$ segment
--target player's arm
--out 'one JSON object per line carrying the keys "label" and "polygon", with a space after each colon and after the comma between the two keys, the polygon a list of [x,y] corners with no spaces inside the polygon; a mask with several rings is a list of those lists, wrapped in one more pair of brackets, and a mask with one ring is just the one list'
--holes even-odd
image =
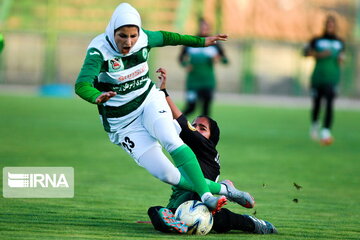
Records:
{"label": "player's arm", "polygon": [[229,62],[224,50],[221,44],[217,43],[215,46],[218,52],[218,58],[221,62],[221,63],[225,64],[229,64],[227,63]]}
{"label": "player's arm", "polygon": [[187,47],[183,46],[181,50],[181,52],[178,59],[179,63],[184,67],[186,67],[189,63],[189,54],[187,52]]}
{"label": "player's arm", "polygon": [[76,81],[75,86],[75,93],[82,98],[87,101],[91,103],[97,104],[102,103],[108,101],[112,97],[116,95],[116,93],[111,91],[103,93],[93,87],[93,83],[96,78],[99,74],[103,63],[103,57],[100,51],[96,49],[92,48],[88,50],[88,51],[81,70]]}
{"label": "player's arm", "polygon": [[219,41],[226,41],[228,37],[226,34],[219,34],[215,36],[206,37],[202,37],[189,35],[184,35],[177,33],[165,31],[154,31],[142,30],[147,34],[150,47],[154,47],[171,46],[181,45],[193,47],[204,47],[216,44],[218,40]]}
{"label": "player's arm", "polygon": [[164,92],[166,97],[166,100],[172,112],[173,118],[176,119],[180,117],[183,113],[180,110],[172,100],[170,96],[168,94],[166,90],[166,70],[162,68],[160,68],[155,72],[160,73],[159,77],[158,77],[160,81],[160,90]]}
{"label": "player's arm", "polygon": [[339,53],[337,60],[338,60],[339,65],[342,65],[344,63],[345,59],[345,43],[341,40],[342,47],[340,52]]}

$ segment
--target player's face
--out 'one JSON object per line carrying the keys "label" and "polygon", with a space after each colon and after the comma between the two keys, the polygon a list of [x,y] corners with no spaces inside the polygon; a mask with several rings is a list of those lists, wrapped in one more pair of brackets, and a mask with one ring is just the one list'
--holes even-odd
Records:
{"label": "player's face", "polygon": [[116,44],[121,54],[128,54],[130,50],[135,44],[137,41],[139,37],[139,32],[137,27],[135,26],[124,26],[115,31],[114,38]]}
{"label": "player's face", "polygon": [[203,117],[199,117],[195,119],[192,125],[196,128],[196,130],[206,138],[209,139],[210,137],[210,125],[208,119]]}
{"label": "player's face", "polygon": [[331,34],[335,34],[336,32],[336,22],[333,20],[328,20],[326,23],[325,28],[326,28],[325,32],[326,30],[326,33]]}
{"label": "player's face", "polygon": [[207,36],[210,34],[210,28],[209,24],[205,23],[207,22],[202,22],[200,25],[200,36],[206,37]]}

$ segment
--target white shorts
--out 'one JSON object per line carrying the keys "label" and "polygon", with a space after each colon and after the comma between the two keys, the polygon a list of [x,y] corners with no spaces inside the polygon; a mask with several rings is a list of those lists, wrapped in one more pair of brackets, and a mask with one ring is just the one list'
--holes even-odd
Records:
{"label": "white shorts", "polygon": [[150,92],[147,98],[142,106],[142,113],[136,118],[127,126],[113,133],[108,133],[111,142],[120,146],[139,164],[138,160],[142,155],[152,147],[160,145],[155,137],[154,130],[154,125],[157,120],[161,118],[166,118],[170,121],[172,121],[172,114],[170,109],[167,103],[163,92],[153,88]]}

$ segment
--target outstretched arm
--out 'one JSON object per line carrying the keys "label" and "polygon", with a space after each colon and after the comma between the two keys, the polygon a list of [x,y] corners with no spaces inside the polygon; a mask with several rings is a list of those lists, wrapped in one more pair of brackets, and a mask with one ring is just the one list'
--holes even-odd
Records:
{"label": "outstretched arm", "polygon": [[205,40],[205,46],[209,46],[214,45],[218,42],[216,41],[227,41],[228,37],[228,35],[224,34],[219,34],[215,36],[206,37]]}
{"label": "outstretched arm", "polygon": [[159,68],[156,72],[161,74],[158,77],[160,81],[160,90],[165,92],[166,98],[166,100],[172,112],[173,116],[174,120],[175,119],[179,118],[182,114],[182,113],[180,110],[172,100],[170,96],[167,94],[166,89],[166,70],[163,68]]}
{"label": "outstretched arm", "polygon": [[226,34],[219,34],[215,36],[203,37],[196,36],[190,35],[183,35],[178,33],[165,31],[149,31],[142,29],[148,37],[149,45],[151,48],[154,47],[173,46],[180,45],[194,47],[204,47],[216,44],[217,41],[226,41],[228,37]]}

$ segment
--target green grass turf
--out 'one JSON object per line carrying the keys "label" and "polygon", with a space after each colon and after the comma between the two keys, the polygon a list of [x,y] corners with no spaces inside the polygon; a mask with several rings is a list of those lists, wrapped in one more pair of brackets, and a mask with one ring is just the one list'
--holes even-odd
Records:
{"label": "green grass turf", "polygon": [[[216,105],[213,112],[221,128],[221,138],[218,149],[221,154],[222,179],[231,179],[241,189],[251,192],[258,202],[255,209],[247,210],[233,203],[228,203],[228,208],[238,213],[253,214],[255,210],[257,217],[272,222],[278,229],[279,235],[256,235],[233,231],[227,234],[210,234],[205,237],[165,234],[155,231],[151,225],[136,223],[136,221],[148,221],[147,210],[149,206],[166,204],[170,193],[170,188],[154,178],[139,166],[118,147],[110,143],[98,119],[96,107],[79,99],[67,99],[0,96],[0,154],[1,168],[8,166],[67,166],[75,168],[75,197],[71,199],[13,199],[0,197],[0,239],[202,239],[360,239],[359,221],[360,183],[360,123],[360,111],[337,110],[334,130],[335,142],[332,146],[324,147],[308,139],[308,109]],[[293,185],[294,182],[302,186],[302,190],[297,190]],[[293,202],[296,197],[298,203]]]}

